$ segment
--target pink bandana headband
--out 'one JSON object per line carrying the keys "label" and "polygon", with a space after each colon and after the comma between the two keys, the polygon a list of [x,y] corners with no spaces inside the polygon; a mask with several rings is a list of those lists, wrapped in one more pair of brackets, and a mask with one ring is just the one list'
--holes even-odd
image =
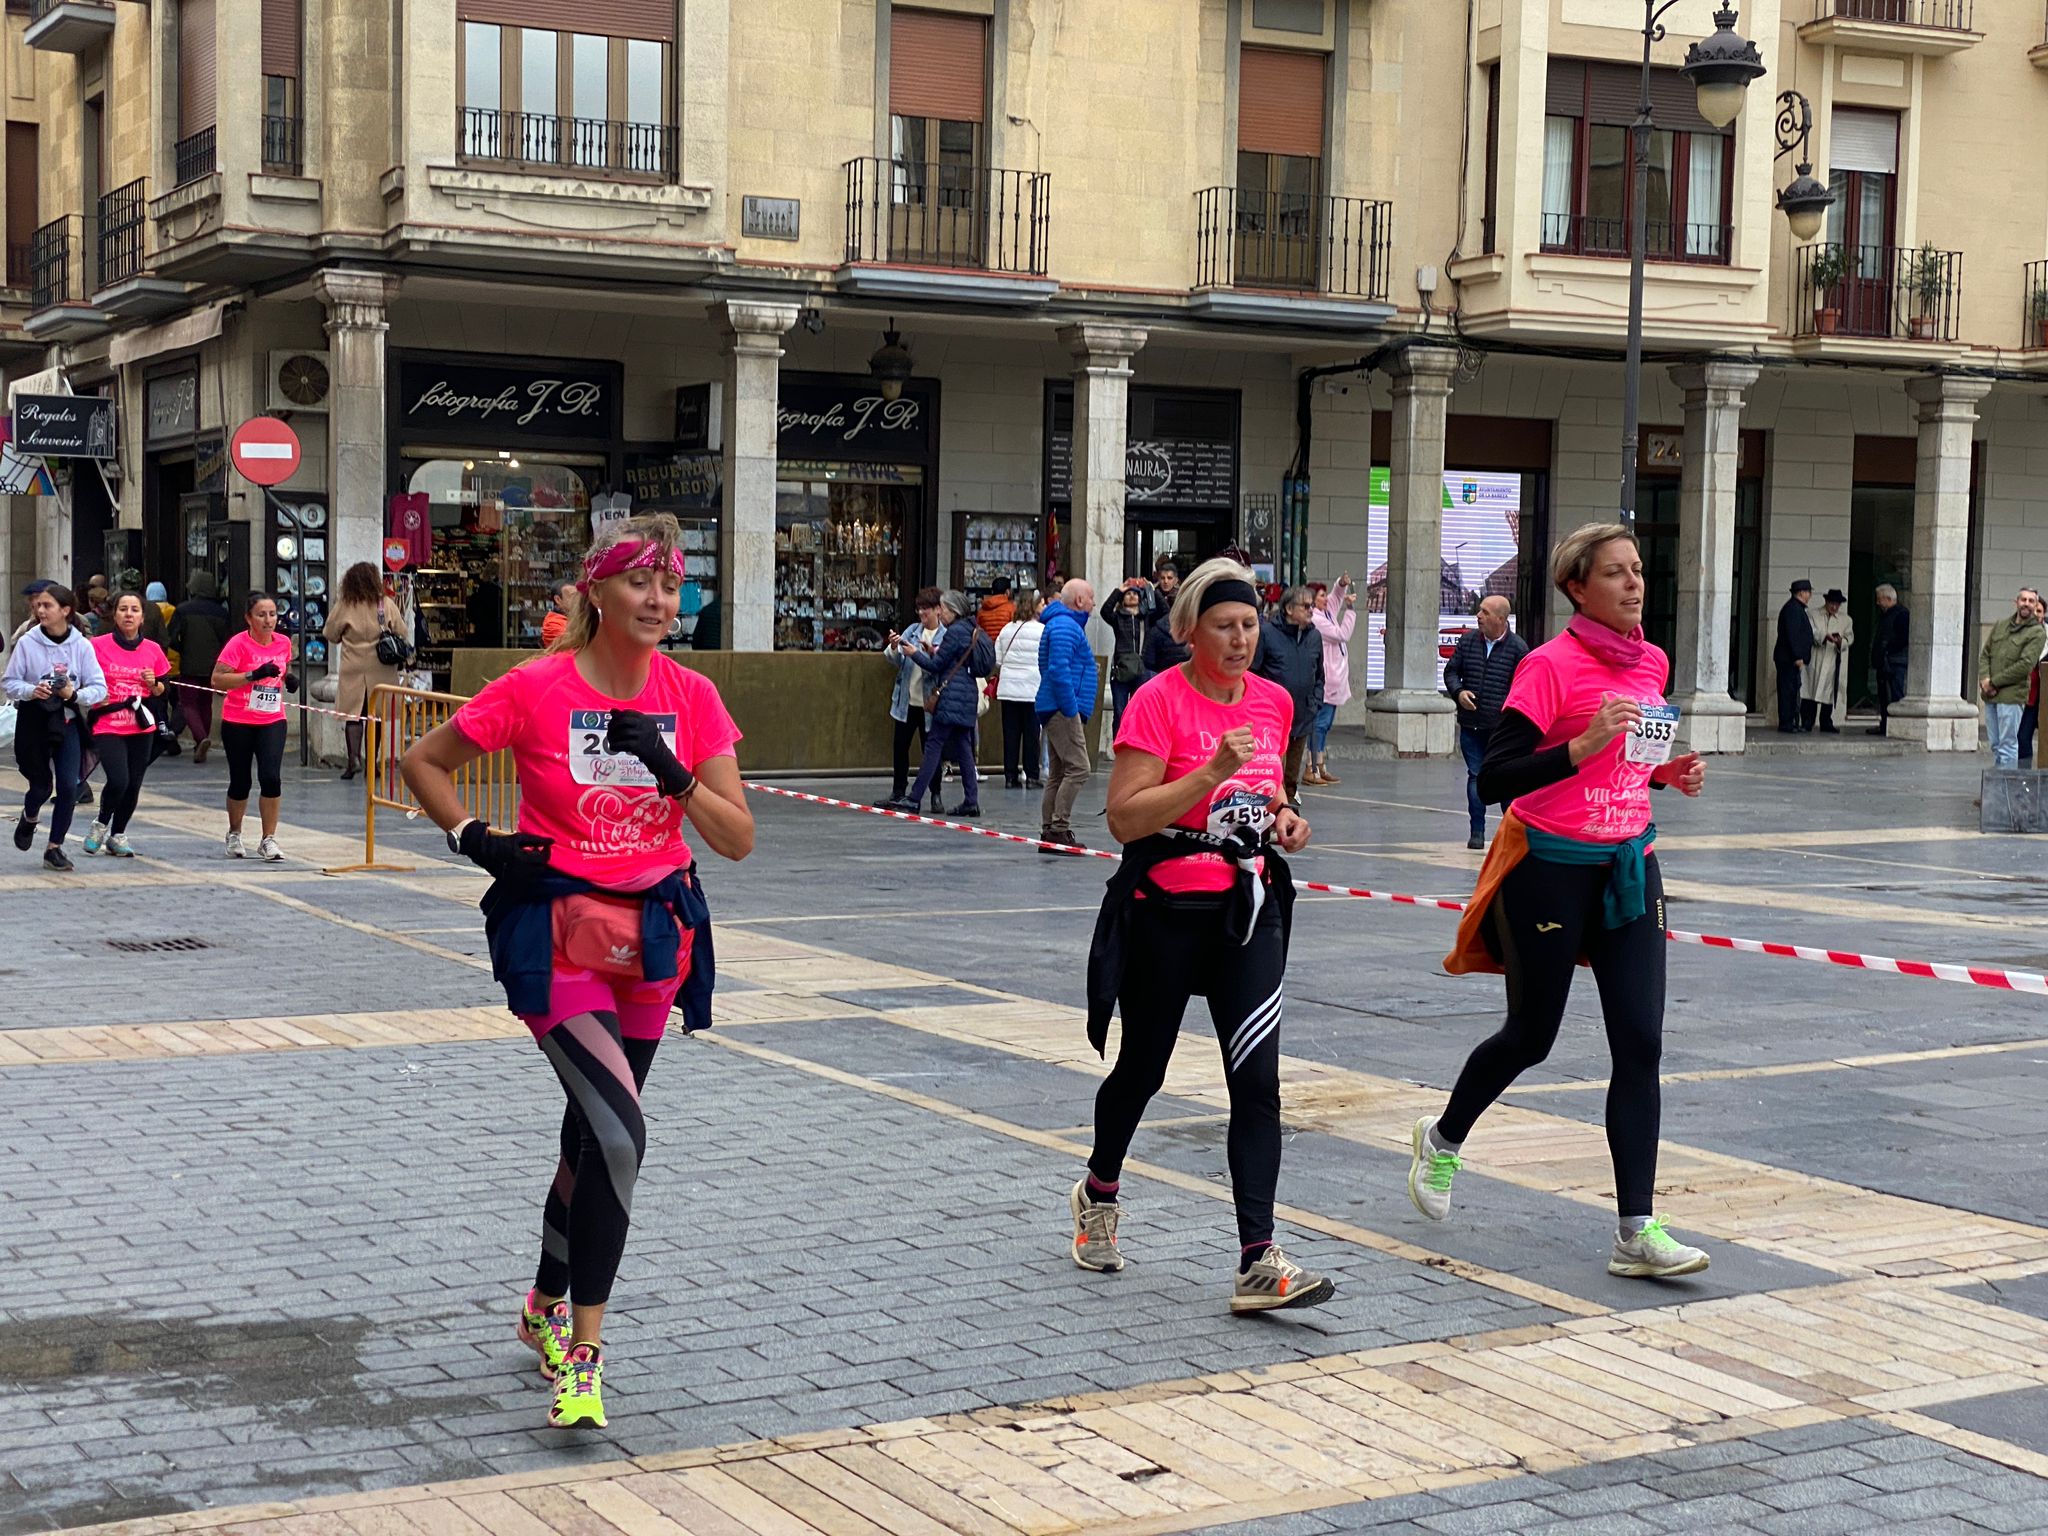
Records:
{"label": "pink bandana headband", "polygon": [[681,551],[671,550],[665,555],[657,542],[620,541],[586,556],[583,579],[578,584],[578,591],[587,593],[594,584],[626,571],[637,569],[666,567],[680,580],[684,574],[684,560]]}

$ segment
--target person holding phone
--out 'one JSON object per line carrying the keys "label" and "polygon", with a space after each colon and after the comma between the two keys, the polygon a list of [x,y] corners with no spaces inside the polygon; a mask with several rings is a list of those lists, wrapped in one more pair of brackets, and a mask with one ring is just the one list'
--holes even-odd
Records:
{"label": "person holding phone", "polygon": [[1190,660],[1140,685],[1119,724],[1106,808],[1110,830],[1123,846],[1123,859],[1103,899],[1088,964],[1088,1039],[1102,1053],[1112,1011],[1123,1017],[1118,1059],[1096,1095],[1094,1144],[1084,1175],[1070,1190],[1073,1261],[1085,1270],[1119,1271],[1120,1173],[1145,1107],[1162,1087],[1191,995],[1204,995],[1222,1049],[1230,1104],[1227,1148],[1240,1242],[1229,1308],[1237,1313],[1319,1305],[1335,1294],[1332,1282],[1293,1263],[1274,1242],[1273,1207],[1281,1156],[1279,1036],[1293,888],[1283,856],[1307,845],[1311,830],[1284,794],[1285,756],[1295,713],[1286,689],[1249,671],[1260,641],[1258,598],[1249,569],[1220,557],[1199,567],[1178,590],[1171,613],[1175,637],[1192,648]]}
{"label": "person holding phone", "polygon": [[82,743],[87,733],[81,713],[104,701],[107,684],[90,640],[73,621],[76,600],[69,588],[47,582],[30,597],[31,622],[17,633],[4,675],[5,696],[17,705],[14,756],[28,787],[14,833],[15,847],[24,852],[32,847],[42,805],[51,805],[51,824],[42,861],[49,870],[69,873],[74,867],[63,849],[75,808]]}
{"label": "person holding phone", "polygon": [[242,830],[253,775],[261,797],[259,801],[261,832],[258,854],[264,861],[277,862],[284,858],[276,837],[281,805],[282,765],[287,733],[286,695],[296,690],[291,638],[279,633],[277,601],[266,592],[251,592],[244,611],[248,629],[230,638],[221,649],[211,677],[211,688],[226,694],[221,713],[221,739],[229,762],[225,856],[238,859],[247,857]]}
{"label": "person holding phone", "polygon": [[1705,1270],[1710,1258],[1668,1235],[1652,1207],[1660,1123],[1659,1067],[1666,984],[1665,903],[1649,806],[1653,789],[1700,794],[1705,769],[1697,753],[1672,755],[1679,711],[1663,701],[1669,658],[1642,636],[1644,583],[1639,546],[1631,529],[1619,523],[1581,527],[1557,545],[1553,582],[1575,610],[1563,633],[1531,651],[1519,668],[1490,738],[1478,782],[1484,800],[1507,806],[1445,969],[1505,973],[1509,1012],[1501,1029],[1471,1052],[1442,1115],[1423,1117],[1413,1125],[1409,1194],[1420,1213],[1443,1221],[1465,1141],[1480,1115],[1524,1072],[1544,1060],[1557,1036],[1578,962],[1588,962],[1598,986],[1612,1058],[1605,1123],[1615,1171],[1619,1224],[1607,1270],[1618,1277],[1669,1278]]}

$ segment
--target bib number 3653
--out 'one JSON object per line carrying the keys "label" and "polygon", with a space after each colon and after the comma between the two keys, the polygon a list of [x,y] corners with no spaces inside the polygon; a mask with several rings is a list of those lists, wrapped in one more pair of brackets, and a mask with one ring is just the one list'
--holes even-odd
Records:
{"label": "bib number 3653", "polygon": [[[578,784],[623,787],[652,787],[656,782],[650,771],[635,756],[609,752],[605,744],[610,712],[601,710],[574,710],[569,717],[567,753],[572,779]],[[677,749],[677,717],[671,713],[651,716],[670,751]]]}
{"label": "bib number 3653", "polygon": [[1625,751],[1626,762],[1654,766],[1668,762],[1672,756],[1681,710],[1675,704],[1644,705],[1641,719],[1630,726]]}

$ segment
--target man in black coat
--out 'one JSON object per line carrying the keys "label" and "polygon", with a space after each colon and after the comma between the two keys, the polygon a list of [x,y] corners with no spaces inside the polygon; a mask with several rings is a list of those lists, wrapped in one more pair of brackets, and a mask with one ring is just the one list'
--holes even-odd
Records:
{"label": "man in black coat", "polygon": [[1324,684],[1322,640],[1312,621],[1313,595],[1306,585],[1289,588],[1283,598],[1280,618],[1262,618],[1259,648],[1251,670],[1285,688],[1293,701],[1294,713],[1284,765],[1285,786],[1288,803],[1297,802],[1309,731],[1322,703]]}
{"label": "man in black coat", "polygon": [[1773,660],[1777,675],[1779,732],[1797,733],[1803,730],[1801,716],[1801,692],[1804,670],[1811,660],[1814,638],[1807,607],[1812,591],[1812,583],[1803,578],[1792,583],[1788,600],[1779,611]]}
{"label": "man in black coat", "polygon": [[1526,641],[1509,630],[1510,604],[1504,596],[1494,595],[1481,600],[1476,615],[1477,627],[1461,636],[1444,672],[1444,690],[1457,704],[1460,744],[1468,775],[1467,789],[1470,826],[1468,849],[1485,848],[1485,805],[1478,792],[1478,778],[1492,730],[1497,723],[1515,673],[1529,649]]}
{"label": "man in black coat", "polygon": [[1881,584],[1875,590],[1877,614],[1873,657],[1876,675],[1880,720],[1878,725],[1867,730],[1867,735],[1882,736],[1887,735],[1889,705],[1904,696],[1907,676],[1907,649],[1909,630],[1909,611],[1898,601],[1896,589],[1889,584]]}

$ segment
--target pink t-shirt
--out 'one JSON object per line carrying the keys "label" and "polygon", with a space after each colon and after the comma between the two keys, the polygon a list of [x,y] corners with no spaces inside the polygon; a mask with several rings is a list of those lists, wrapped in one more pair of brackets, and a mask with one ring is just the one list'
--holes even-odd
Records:
{"label": "pink t-shirt", "polygon": [[[1284,796],[1284,759],[1293,718],[1293,702],[1284,688],[1265,678],[1246,674],[1243,693],[1236,705],[1223,705],[1197,692],[1177,666],[1155,676],[1136,690],[1118,723],[1115,747],[1154,755],[1166,764],[1166,783],[1193,773],[1209,762],[1223,733],[1243,726],[1252,729],[1256,746],[1254,756],[1204,802],[1199,802],[1176,821],[1174,825],[1224,836],[1241,825],[1262,834],[1273,822],[1272,800]],[[1215,892],[1229,889],[1236,877],[1235,866],[1219,854],[1202,853],[1168,861],[1154,870],[1153,881],[1167,892]]]}
{"label": "pink t-shirt", "polygon": [[268,661],[278,665],[279,674],[228,693],[221,714],[223,722],[262,726],[283,721],[285,709],[285,674],[291,670],[292,648],[290,637],[275,632],[269,645],[259,645],[246,630],[231,637],[221,650],[216,666],[219,670],[244,674]]}
{"label": "pink t-shirt", "polygon": [[[1541,749],[1556,747],[1579,735],[1609,695],[1623,695],[1647,706],[1661,704],[1669,670],[1668,658],[1657,645],[1645,643],[1640,660],[1627,668],[1604,661],[1568,631],[1533,649],[1518,668],[1503,707],[1517,711],[1542,730]],[[1599,753],[1581,762],[1573,776],[1512,801],[1512,810],[1526,824],[1541,831],[1586,842],[1620,843],[1638,836],[1649,824],[1652,765],[1626,761],[1627,731]]]}
{"label": "pink t-shirt", "polygon": [[[155,641],[143,639],[132,650],[122,646],[116,633],[95,636],[92,644],[108,685],[107,704],[118,704],[139,696],[147,699],[156,680],[170,674],[167,656]],[[96,734],[123,736],[143,734],[148,729],[137,719],[132,709],[123,709],[100,716],[92,726]]]}
{"label": "pink t-shirt", "polygon": [[693,861],[683,835],[685,817],[680,802],[662,796],[638,758],[605,752],[606,730],[613,707],[636,709],[655,718],[676,757],[694,774],[708,759],[731,754],[741,735],[710,680],[657,652],[645,686],[633,700],[612,700],[582,679],[574,653],[551,653],[514,668],[457,709],[452,722],[477,748],[512,751],[521,789],[518,829],[554,839],[550,864],[559,871],[613,891],[644,891]]}

